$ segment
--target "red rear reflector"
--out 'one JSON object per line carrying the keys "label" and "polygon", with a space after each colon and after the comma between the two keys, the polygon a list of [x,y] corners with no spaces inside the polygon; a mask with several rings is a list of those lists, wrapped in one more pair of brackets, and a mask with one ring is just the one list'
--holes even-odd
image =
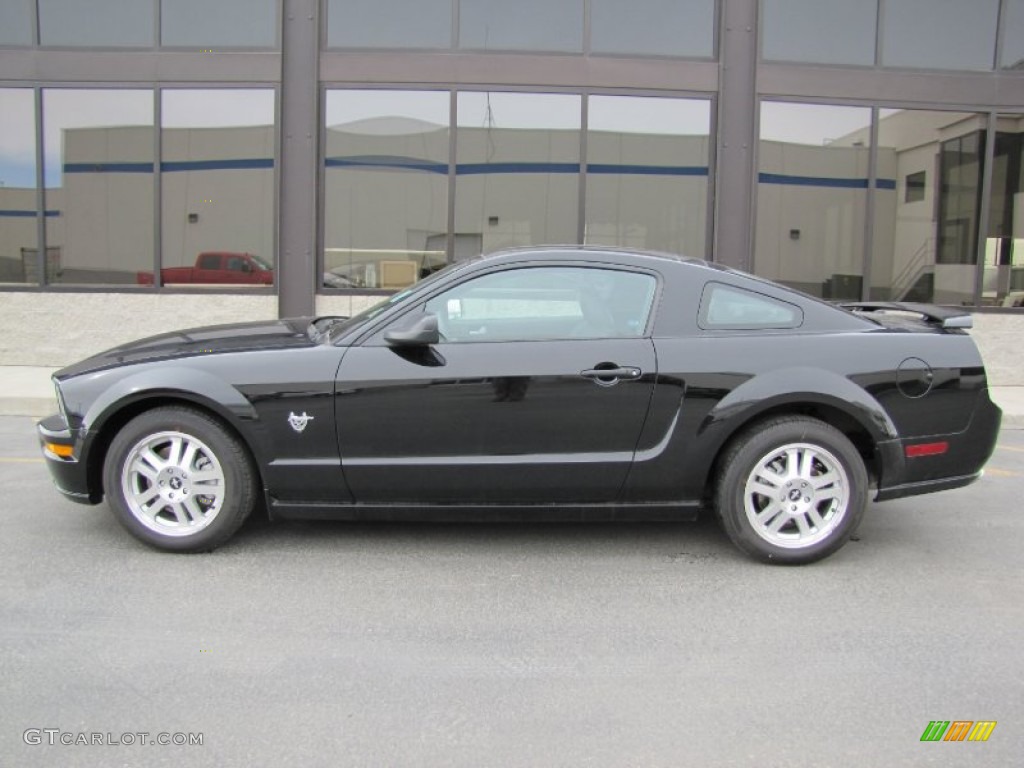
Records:
{"label": "red rear reflector", "polygon": [[945,454],[948,450],[948,442],[925,443],[905,446],[905,454],[907,458],[938,455]]}

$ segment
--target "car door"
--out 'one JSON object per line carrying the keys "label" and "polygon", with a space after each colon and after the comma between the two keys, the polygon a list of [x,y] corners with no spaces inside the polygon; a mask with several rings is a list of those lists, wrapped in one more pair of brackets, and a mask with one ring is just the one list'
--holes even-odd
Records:
{"label": "car door", "polygon": [[[344,356],[338,373],[336,404],[340,451],[346,480],[358,502],[487,503],[599,502],[616,500],[626,477],[648,409],[656,376],[656,356],[647,330],[658,282],[654,275],[641,271],[576,265],[508,268],[464,280],[423,302]],[[424,317],[436,318],[441,340],[434,344],[389,345],[387,332],[405,329]]]}

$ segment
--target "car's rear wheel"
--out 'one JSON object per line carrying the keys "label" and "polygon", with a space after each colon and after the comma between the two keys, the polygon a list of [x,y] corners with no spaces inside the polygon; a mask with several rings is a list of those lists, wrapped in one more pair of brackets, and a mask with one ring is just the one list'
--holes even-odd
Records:
{"label": "car's rear wheel", "polygon": [[859,525],[867,504],[868,480],[863,460],[848,438],[830,425],[813,418],[792,416],[776,418],[760,424],[735,439],[724,455],[716,482],[715,496],[716,510],[726,532],[735,545],[748,554],[763,561],[793,564],[809,563],[830,555],[844,545]]}
{"label": "car's rear wheel", "polygon": [[255,473],[244,445],[213,418],[196,410],[185,407],[164,407],[145,412],[128,423],[114,438],[107,454],[104,470],[104,484],[109,504],[120,523],[137,538],[157,548],[182,552],[211,551],[234,534],[254,507],[258,490]]}

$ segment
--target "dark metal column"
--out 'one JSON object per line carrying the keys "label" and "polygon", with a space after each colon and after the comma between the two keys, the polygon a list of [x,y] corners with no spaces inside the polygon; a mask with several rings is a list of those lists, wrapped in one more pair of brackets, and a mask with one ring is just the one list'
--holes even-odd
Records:
{"label": "dark metal column", "polygon": [[318,60],[319,40],[317,18],[319,3],[315,0],[285,0],[282,37],[282,80],[279,99],[280,133],[280,166],[278,172],[279,227],[278,232],[278,265],[277,274],[280,317],[314,313],[317,259],[316,238],[318,135]]}
{"label": "dark metal column", "polygon": [[754,164],[757,120],[756,83],[757,59],[757,0],[722,0],[720,22],[720,94],[718,102],[717,147],[714,260],[733,267],[750,269],[752,265],[753,202],[756,185],[756,177]]}

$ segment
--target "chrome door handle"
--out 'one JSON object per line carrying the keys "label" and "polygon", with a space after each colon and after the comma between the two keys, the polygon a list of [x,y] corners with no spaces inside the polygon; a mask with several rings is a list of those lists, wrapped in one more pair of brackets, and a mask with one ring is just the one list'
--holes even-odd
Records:
{"label": "chrome door handle", "polygon": [[639,379],[643,372],[638,368],[627,366],[620,367],[601,367],[583,370],[579,373],[583,377],[592,379],[598,384],[604,386],[611,386],[617,383],[620,379],[633,380]]}

